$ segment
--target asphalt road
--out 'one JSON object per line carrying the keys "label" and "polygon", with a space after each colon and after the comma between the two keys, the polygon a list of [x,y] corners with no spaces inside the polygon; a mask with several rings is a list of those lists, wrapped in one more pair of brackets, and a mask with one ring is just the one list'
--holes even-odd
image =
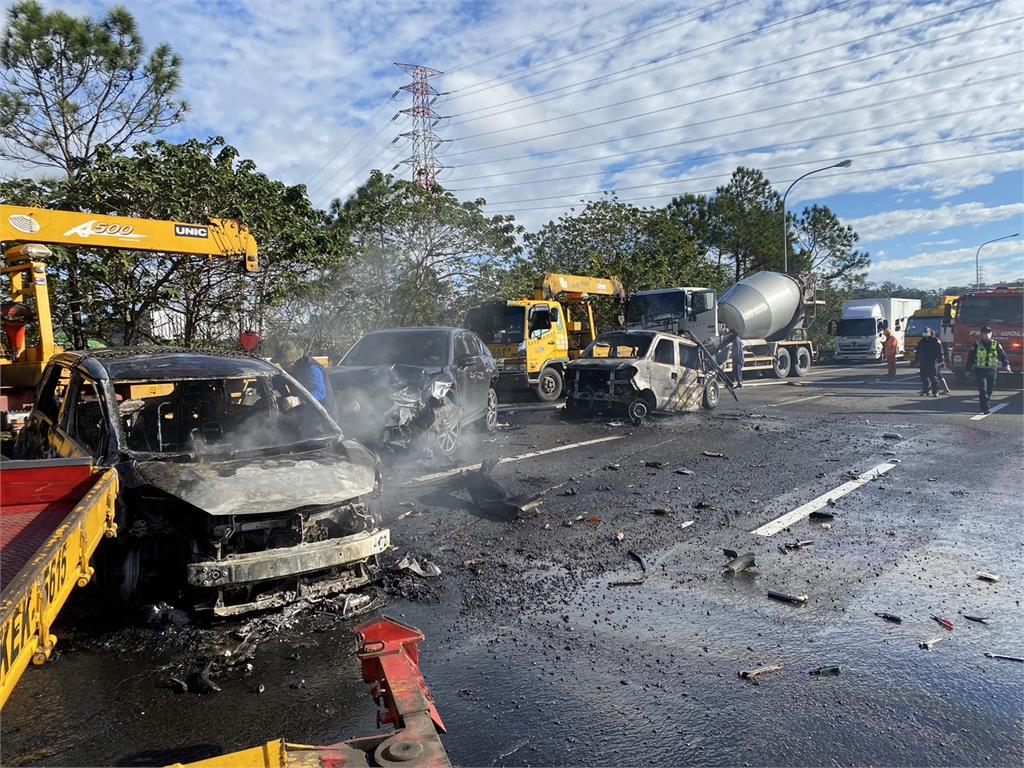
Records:
{"label": "asphalt road", "polygon": [[[434,581],[407,575],[391,580],[385,612],[426,632],[421,665],[449,731],[444,740],[453,762],[462,765],[1019,765],[1024,763],[1024,663],[986,658],[985,651],[1024,657],[1024,623],[1019,602],[1024,571],[1024,531],[1020,516],[1024,453],[1024,395],[1019,388],[998,391],[995,414],[979,419],[974,394],[966,388],[936,399],[918,397],[917,372],[903,365],[895,381],[866,366],[818,369],[805,380],[754,380],[714,412],[655,418],[636,429],[609,416],[567,421],[557,409],[526,402],[505,408],[499,433],[472,439],[452,466],[400,462],[389,468],[386,503],[397,555],[409,553],[437,562],[443,575]],[[54,662],[28,672],[5,709],[0,727],[0,761],[5,765],[159,764],[208,756],[276,738],[317,745],[375,732],[374,711],[352,656],[351,621],[311,610],[275,625],[247,668],[224,666],[216,680],[223,691],[202,696],[179,692],[167,682],[168,673],[236,644],[234,627],[112,627],[91,616],[85,596],[60,631],[62,652]],[[503,459],[493,473],[513,493],[541,497],[542,504],[514,522],[483,514],[459,488],[457,470],[491,456]],[[722,575],[726,548],[754,554],[757,565],[737,575]],[[770,600],[768,589],[809,597],[801,606]],[[737,673],[769,665],[781,668],[751,683]],[[840,665],[838,677],[808,674],[824,665]],[[815,506],[834,515],[829,521],[805,516]],[[1002,575],[996,584],[977,579],[978,570]],[[900,625],[878,618],[877,611],[902,616]],[[796,541],[814,541],[800,550],[783,551]],[[989,618],[987,625],[966,620],[964,614]],[[941,637],[930,651],[918,644]],[[932,616],[953,622],[948,632]]]}

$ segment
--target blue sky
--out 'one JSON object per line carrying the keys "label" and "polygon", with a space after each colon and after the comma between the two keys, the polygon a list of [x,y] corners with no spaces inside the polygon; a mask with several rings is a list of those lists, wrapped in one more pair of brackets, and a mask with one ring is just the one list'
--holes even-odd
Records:
{"label": "blue sky", "polygon": [[[711,191],[739,164],[762,168],[780,191],[804,172],[850,157],[850,170],[822,172],[800,182],[789,195],[789,210],[814,202],[826,204],[859,232],[873,262],[869,277],[933,289],[973,281],[975,248],[986,240],[1024,230],[1022,75],[1023,5],[1017,0],[964,0],[911,3],[900,0],[719,0],[715,3],[654,0],[467,2],[440,0],[424,3],[296,0],[286,4],[264,0],[130,0],[147,44],[169,42],[184,58],[183,94],[192,107],[188,121],[165,137],[222,135],[268,173],[290,183],[305,183],[319,206],[351,192],[374,167],[388,171],[409,153],[403,141],[391,142],[408,125],[391,117],[409,101],[390,96],[407,78],[392,62],[410,62],[444,70],[436,110],[451,117],[438,123],[444,185],[467,197],[485,197],[492,213],[510,212],[531,229],[609,188],[640,205],[661,205],[680,192]],[[982,253],[986,280],[1024,278],[1024,240],[1018,238],[986,246]],[[47,1],[47,6],[99,16],[109,4],[91,0]]]}

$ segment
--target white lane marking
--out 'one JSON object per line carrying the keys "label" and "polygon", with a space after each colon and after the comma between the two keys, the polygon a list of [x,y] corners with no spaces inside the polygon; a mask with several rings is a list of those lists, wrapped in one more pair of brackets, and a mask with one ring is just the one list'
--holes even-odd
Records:
{"label": "white lane marking", "polygon": [[991,408],[990,409],[990,413],[983,413],[970,417],[970,420],[980,420],[1007,407],[1010,403],[1007,401],[999,404]]}
{"label": "white lane marking", "polygon": [[[531,452],[512,457],[501,458],[498,464],[512,463],[527,459],[587,446],[623,439],[624,436],[609,436],[565,445],[539,451]],[[414,478],[412,482],[417,483],[424,483],[449,477],[466,471],[479,469],[483,464],[477,463]]]}
{"label": "white lane marking", "polygon": [[809,401],[825,397],[827,394],[820,394],[818,395],[806,396],[782,401],[775,403],[766,405],[767,408],[779,407],[785,405]]}
{"label": "white lane marking", "polygon": [[741,389],[749,388],[754,387],[759,387],[775,385],[779,385],[789,383],[785,380],[783,380],[779,380],[771,381],[765,381],[748,383],[744,383]]}
{"label": "white lane marking", "polygon": [[786,528],[817,510],[828,505],[829,500],[835,500],[844,496],[898,466],[899,460],[890,460],[863,473],[857,477],[777,518],[752,531],[754,535],[771,536]]}

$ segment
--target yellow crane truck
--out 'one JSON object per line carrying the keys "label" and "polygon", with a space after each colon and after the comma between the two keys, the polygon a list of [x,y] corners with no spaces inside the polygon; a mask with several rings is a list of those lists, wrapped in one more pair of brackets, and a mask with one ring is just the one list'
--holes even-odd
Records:
{"label": "yellow crane truck", "polygon": [[626,293],[619,279],[614,277],[591,277],[552,273],[547,273],[537,281],[533,298],[483,304],[473,309],[467,315],[467,326],[485,342],[498,363],[498,388],[504,391],[522,391],[532,388],[540,400],[547,402],[556,400],[562,395],[565,366],[571,360],[576,358],[597,336],[591,296],[607,296],[617,298],[621,304],[625,303]]}
{"label": "yellow crane truck", "polygon": [[947,306],[950,306],[951,317],[955,318],[955,303],[959,297],[946,295],[938,306],[919,309],[914,312],[910,319],[905,332],[905,353],[911,364],[916,366],[916,357],[917,347],[923,338],[925,329],[931,329],[942,343],[947,354],[952,348],[953,340],[952,323],[945,324],[943,321],[946,316]]}

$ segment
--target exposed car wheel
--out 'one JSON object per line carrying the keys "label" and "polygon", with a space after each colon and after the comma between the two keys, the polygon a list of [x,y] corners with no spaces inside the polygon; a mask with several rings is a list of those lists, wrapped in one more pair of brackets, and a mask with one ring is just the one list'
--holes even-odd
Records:
{"label": "exposed car wheel", "polygon": [[483,430],[488,433],[493,433],[496,429],[498,421],[498,398],[496,390],[493,387],[488,389],[486,411],[482,423]]}
{"label": "exposed car wheel", "polygon": [[716,379],[712,379],[706,384],[703,395],[703,407],[707,410],[714,410],[717,406],[719,402],[719,386]]}
{"label": "exposed car wheel", "polygon": [[806,347],[799,347],[790,352],[793,363],[790,375],[796,377],[805,377],[810,370],[812,363],[810,352]]}
{"label": "exposed car wheel", "polygon": [[140,582],[142,547],[137,543],[124,544],[111,541],[97,553],[97,581],[105,596],[107,605],[115,609],[133,605],[138,601]]}
{"label": "exposed car wheel", "polygon": [[556,400],[561,396],[563,388],[563,378],[560,371],[553,366],[549,366],[541,371],[536,388],[537,397],[542,401],[547,402],[552,402]]}
{"label": "exposed car wheel", "polygon": [[772,371],[774,378],[785,378],[789,375],[791,367],[791,357],[788,349],[781,347],[777,349]]}
{"label": "exposed car wheel", "polygon": [[462,410],[452,402],[445,404],[451,408],[455,409],[453,417],[447,420],[447,423],[439,425],[434,429],[434,442],[437,449],[444,455],[451,455],[457,449],[461,434]]}
{"label": "exposed car wheel", "polygon": [[630,402],[627,407],[627,415],[631,423],[635,426],[640,426],[645,418],[647,417],[652,409],[650,399],[644,395],[638,394]]}

